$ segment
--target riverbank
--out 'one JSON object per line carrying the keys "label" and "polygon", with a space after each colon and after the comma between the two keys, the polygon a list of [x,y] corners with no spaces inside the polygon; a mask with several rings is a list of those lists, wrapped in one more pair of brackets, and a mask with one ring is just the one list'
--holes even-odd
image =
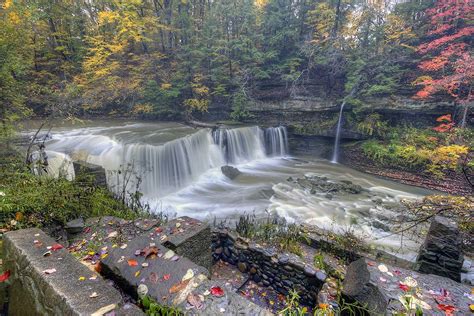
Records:
{"label": "riverbank", "polygon": [[474,194],[473,189],[468,183],[462,174],[453,172],[442,178],[438,179],[434,176],[423,171],[417,172],[402,169],[402,167],[398,168],[392,166],[382,165],[372,160],[365,155],[362,150],[359,143],[352,143],[343,147],[341,158],[341,163],[359,171],[399,182],[405,184],[443,192],[454,195],[460,195],[464,196]]}

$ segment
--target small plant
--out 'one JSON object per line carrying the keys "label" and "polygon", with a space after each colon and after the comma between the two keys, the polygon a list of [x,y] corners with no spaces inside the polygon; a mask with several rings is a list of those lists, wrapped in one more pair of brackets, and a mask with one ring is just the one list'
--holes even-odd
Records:
{"label": "small plant", "polygon": [[145,296],[141,298],[140,303],[146,315],[153,316],[184,316],[184,313],[179,309],[175,307],[165,306],[158,303],[152,299],[148,296]]}
{"label": "small plant", "polygon": [[286,299],[286,307],[278,313],[278,315],[285,316],[303,316],[307,315],[308,311],[307,307],[300,306],[299,299],[300,301],[300,296],[298,292],[295,290],[290,290],[288,295]]}
{"label": "small plant", "polygon": [[328,269],[327,265],[324,261],[324,257],[322,253],[319,252],[314,255],[314,266],[319,269],[327,271]]}

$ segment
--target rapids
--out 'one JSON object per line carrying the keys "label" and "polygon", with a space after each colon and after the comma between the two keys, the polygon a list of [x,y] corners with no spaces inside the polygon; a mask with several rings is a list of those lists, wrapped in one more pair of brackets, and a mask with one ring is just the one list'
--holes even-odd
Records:
{"label": "rapids", "polygon": [[[68,157],[100,165],[108,171],[108,185],[113,191],[122,185],[116,171],[126,166],[133,167],[134,172],[141,178],[141,191],[154,212],[164,212],[180,216],[186,215],[205,220],[236,218],[241,214],[253,212],[258,217],[265,217],[275,213],[291,221],[304,222],[336,231],[344,231],[350,226],[363,238],[375,245],[405,258],[413,260],[418,247],[418,240],[405,239],[401,250],[399,236],[390,234],[390,219],[396,217],[400,200],[404,198],[415,199],[431,193],[427,190],[396,183],[359,172],[348,167],[312,157],[290,157],[287,132],[284,127],[261,128],[256,126],[235,128],[205,129],[195,129],[175,123],[100,122],[84,127],[63,126],[52,130],[51,139],[46,142],[46,149],[57,157]],[[332,181],[348,180],[367,189],[359,194],[339,194],[329,198],[324,194],[308,192],[291,181],[286,181],[290,177],[304,177],[305,175],[326,177]],[[220,167],[227,164],[237,167],[243,174],[232,181],[222,174]],[[133,187],[135,183],[131,182],[128,186]]]}

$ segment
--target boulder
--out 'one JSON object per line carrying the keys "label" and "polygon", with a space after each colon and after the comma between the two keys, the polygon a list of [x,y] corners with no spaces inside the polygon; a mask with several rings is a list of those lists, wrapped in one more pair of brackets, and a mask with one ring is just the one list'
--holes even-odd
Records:
{"label": "boulder", "polygon": [[461,248],[462,241],[457,224],[444,217],[436,216],[432,221],[424,243],[421,247],[417,259],[417,270],[424,273],[436,274],[442,276],[448,277],[456,281],[460,281],[462,267],[464,260]]}
{"label": "boulder", "polygon": [[222,166],[221,169],[222,173],[227,177],[232,180],[239,176],[241,173],[237,168],[230,166]]}
{"label": "boulder", "polygon": [[378,263],[367,259],[363,258],[350,264],[344,280],[342,293],[349,301],[355,301],[361,306],[365,306],[371,315],[391,315],[405,310],[402,301],[406,302],[406,297],[411,300],[413,310],[418,306],[422,309],[425,315],[444,315],[443,306],[453,306],[456,315],[469,315],[471,301],[469,297],[471,290],[468,286],[458,283],[450,279],[434,275],[428,275],[409,270]]}

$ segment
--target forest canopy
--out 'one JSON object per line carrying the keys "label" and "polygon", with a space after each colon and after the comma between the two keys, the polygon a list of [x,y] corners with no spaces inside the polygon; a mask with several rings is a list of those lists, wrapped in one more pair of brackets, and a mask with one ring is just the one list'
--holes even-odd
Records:
{"label": "forest canopy", "polygon": [[32,113],[42,115],[54,113],[65,116],[79,114],[96,114],[149,116],[164,119],[189,118],[192,113],[206,111],[213,104],[228,107],[234,119],[245,119],[249,114],[245,108],[251,100],[266,98],[266,87],[277,84],[288,95],[306,93],[315,84],[322,86],[326,97],[337,101],[351,94],[350,101],[357,106],[366,98],[401,94],[427,99],[442,94],[454,101],[466,103],[472,100],[472,58],[473,10],[468,1],[432,0],[409,1],[309,0],[99,0],[76,1],[63,0],[5,0],[0,9],[0,97],[2,121],[8,123]]}

